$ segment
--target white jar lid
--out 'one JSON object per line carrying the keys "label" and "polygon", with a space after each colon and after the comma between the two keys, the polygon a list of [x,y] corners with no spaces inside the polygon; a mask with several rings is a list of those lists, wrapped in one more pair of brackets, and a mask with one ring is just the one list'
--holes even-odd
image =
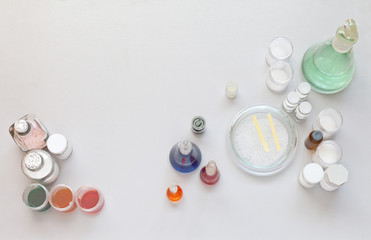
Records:
{"label": "white jar lid", "polygon": [[296,104],[300,102],[300,97],[298,93],[294,91],[292,91],[288,93],[287,98],[288,102],[292,104]]}
{"label": "white jar lid", "polygon": [[309,83],[305,82],[301,82],[298,86],[297,88],[300,93],[304,95],[306,95],[310,93],[311,89],[311,85]]}
{"label": "white jar lid", "polygon": [[303,176],[306,181],[311,184],[316,184],[319,182],[320,182],[324,175],[324,173],[323,169],[319,164],[315,163],[310,163],[306,165],[303,170]]}
{"label": "white jar lid", "polygon": [[306,115],[310,113],[312,109],[312,107],[310,103],[308,102],[302,102],[302,104],[301,102],[299,106],[299,110],[302,114]]}
{"label": "white jar lid", "polygon": [[68,146],[68,143],[67,138],[60,134],[54,134],[50,136],[47,141],[47,147],[50,152],[54,154],[61,154],[66,150]]}

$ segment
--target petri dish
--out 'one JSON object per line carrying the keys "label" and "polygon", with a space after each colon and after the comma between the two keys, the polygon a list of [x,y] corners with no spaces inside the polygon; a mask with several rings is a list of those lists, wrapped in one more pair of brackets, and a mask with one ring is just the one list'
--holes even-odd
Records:
{"label": "petri dish", "polygon": [[297,145],[298,139],[296,127],[292,118],[286,113],[275,107],[264,105],[256,105],[242,110],[236,115],[232,121],[228,137],[229,143],[235,156],[234,158],[239,166],[248,173],[260,176],[266,176],[275,174],[287,167],[293,158]]}

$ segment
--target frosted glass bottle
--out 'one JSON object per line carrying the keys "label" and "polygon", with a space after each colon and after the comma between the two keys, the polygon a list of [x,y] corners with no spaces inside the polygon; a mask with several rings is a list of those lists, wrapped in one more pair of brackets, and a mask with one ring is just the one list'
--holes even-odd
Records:
{"label": "frosted glass bottle", "polygon": [[332,39],[328,40],[323,43],[317,44],[309,48],[305,54],[302,61],[302,71],[305,78],[312,86],[315,91],[325,94],[331,94],[339,92],[348,86],[353,78],[354,70],[354,59],[352,49],[353,45],[357,42],[358,38],[357,26],[353,19],[347,19],[345,24],[337,29],[336,34]]}

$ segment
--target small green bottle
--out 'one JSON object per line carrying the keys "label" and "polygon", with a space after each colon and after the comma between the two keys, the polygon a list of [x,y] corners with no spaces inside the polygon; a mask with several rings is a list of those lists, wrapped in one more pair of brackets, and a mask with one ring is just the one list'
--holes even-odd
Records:
{"label": "small green bottle", "polygon": [[352,49],[353,45],[357,42],[358,38],[357,26],[353,19],[349,19],[345,21],[345,25],[338,28],[335,37],[322,43],[310,47],[305,54],[302,61],[302,71],[305,78],[312,86],[312,88],[318,92],[325,94],[331,94],[339,92],[348,86],[353,78],[354,70],[354,59]]}

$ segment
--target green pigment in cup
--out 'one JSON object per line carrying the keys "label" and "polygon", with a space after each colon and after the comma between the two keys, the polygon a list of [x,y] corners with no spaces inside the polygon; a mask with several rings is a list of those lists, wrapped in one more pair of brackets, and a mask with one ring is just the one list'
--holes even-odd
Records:
{"label": "green pigment in cup", "polygon": [[42,205],[45,201],[46,197],[46,193],[44,189],[41,187],[39,186],[32,190],[31,190],[28,196],[28,204],[32,207],[38,207]]}

